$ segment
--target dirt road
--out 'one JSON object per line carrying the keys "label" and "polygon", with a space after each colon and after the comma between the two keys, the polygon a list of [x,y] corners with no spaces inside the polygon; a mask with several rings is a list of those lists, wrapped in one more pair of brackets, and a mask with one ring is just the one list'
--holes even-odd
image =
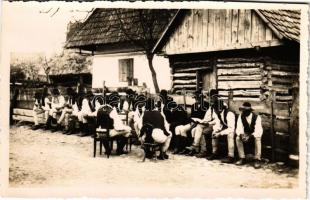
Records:
{"label": "dirt road", "polygon": [[290,188],[297,187],[298,183],[298,175],[297,170],[281,173],[275,172],[269,164],[260,169],[255,169],[251,166],[238,166],[226,164],[222,164],[218,161],[210,161],[209,160],[170,154],[169,160],[155,162],[148,160],[141,164],[142,150],[135,146],[129,155],[117,156],[113,156],[108,159],[104,156],[92,157],[93,149],[92,138],[83,138],[73,135],[70,136],[64,135],[59,132],[53,133],[46,131],[39,130],[33,131],[27,126],[12,127],[10,133],[10,186],[15,187],[40,187],[89,186],[129,186],[139,187],[141,186],[168,187],[172,186],[180,188],[198,187],[205,188]]}

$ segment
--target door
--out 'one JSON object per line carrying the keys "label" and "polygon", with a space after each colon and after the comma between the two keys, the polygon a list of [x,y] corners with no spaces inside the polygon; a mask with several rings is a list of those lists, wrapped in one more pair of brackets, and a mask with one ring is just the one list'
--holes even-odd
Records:
{"label": "door", "polygon": [[214,69],[212,70],[203,71],[201,72],[202,86],[202,90],[206,91],[210,91],[210,89],[215,89],[217,88],[216,79],[216,74]]}

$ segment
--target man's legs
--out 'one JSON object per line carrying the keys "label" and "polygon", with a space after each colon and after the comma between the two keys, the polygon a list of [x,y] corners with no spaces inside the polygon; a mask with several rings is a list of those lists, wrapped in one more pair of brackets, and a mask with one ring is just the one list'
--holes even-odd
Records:
{"label": "man's legs", "polygon": [[245,158],[244,147],[243,142],[240,137],[239,134],[236,138],[236,143],[239,156],[239,158],[240,160],[235,164],[240,165],[246,164],[245,163]]}
{"label": "man's legs", "polygon": [[35,130],[39,128],[39,122],[38,115],[42,113],[43,111],[43,110],[36,108],[33,109],[33,113],[34,127],[33,125],[32,129]]}
{"label": "man's legs", "polygon": [[228,153],[228,156],[226,158],[221,161],[224,163],[233,163],[234,161],[234,132],[230,133],[227,136]]}
{"label": "man's legs", "polygon": [[254,137],[255,141],[255,160],[256,160],[254,164],[254,168],[259,168],[261,167],[260,163],[261,159],[261,137]]}
{"label": "man's legs", "polygon": [[203,126],[199,124],[194,128],[192,130],[192,135],[194,139],[194,140],[191,147],[187,148],[191,151],[187,154],[190,156],[192,156],[198,153],[199,152],[199,148],[201,141],[203,130],[204,126]]}

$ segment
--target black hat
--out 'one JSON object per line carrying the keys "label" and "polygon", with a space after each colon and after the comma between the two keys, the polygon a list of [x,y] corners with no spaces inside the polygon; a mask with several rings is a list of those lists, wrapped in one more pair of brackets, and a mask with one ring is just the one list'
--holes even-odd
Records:
{"label": "black hat", "polygon": [[248,110],[253,111],[253,110],[250,103],[248,102],[244,102],[243,105],[238,109],[241,111]]}
{"label": "black hat", "polygon": [[72,87],[69,87],[66,89],[67,95],[73,95],[75,91],[74,91]]}
{"label": "black hat", "polygon": [[56,88],[54,88],[51,93],[53,94],[51,95],[60,95],[60,93],[58,89]]}
{"label": "black hat", "polygon": [[93,94],[91,90],[88,90],[85,95],[86,97],[90,97],[94,95]]}
{"label": "black hat", "polygon": [[218,90],[215,89],[211,89],[209,95],[209,97],[214,97],[218,96]]}

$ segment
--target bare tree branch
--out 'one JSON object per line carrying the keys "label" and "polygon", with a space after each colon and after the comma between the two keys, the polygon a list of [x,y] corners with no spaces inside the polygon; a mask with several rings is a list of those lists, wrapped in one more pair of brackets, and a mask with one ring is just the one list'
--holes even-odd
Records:
{"label": "bare tree branch", "polygon": [[52,18],[59,10],[59,6],[57,9],[51,16]]}
{"label": "bare tree branch", "polygon": [[39,11],[39,13],[49,13],[52,9],[51,7],[49,10],[45,11]]}

